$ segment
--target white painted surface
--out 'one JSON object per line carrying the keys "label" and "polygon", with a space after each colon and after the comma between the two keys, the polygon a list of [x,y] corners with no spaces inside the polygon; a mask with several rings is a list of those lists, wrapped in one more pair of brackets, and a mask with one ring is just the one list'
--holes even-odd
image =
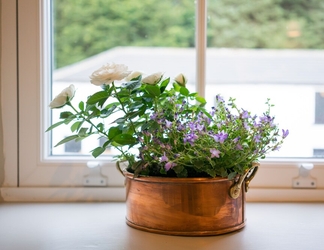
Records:
{"label": "white painted surface", "polygon": [[0,250],[29,250],[66,249],[70,250],[95,249],[124,250],[198,250],[218,249],[227,250],[303,250],[307,249],[318,250],[323,250],[322,240],[324,225],[323,213],[324,203],[247,203],[247,226],[239,232],[219,236],[205,237],[181,237],[161,235],[144,232],[128,227],[125,223],[125,203],[42,203],[36,204],[20,203],[1,203],[0,208]]}

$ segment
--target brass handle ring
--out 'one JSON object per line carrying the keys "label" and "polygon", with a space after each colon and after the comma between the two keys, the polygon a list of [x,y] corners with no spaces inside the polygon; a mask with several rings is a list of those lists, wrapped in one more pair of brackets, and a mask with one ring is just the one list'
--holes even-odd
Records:
{"label": "brass handle ring", "polygon": [[246,171],[243,175],[241,175],[239,179],[230,189],[229,194],[231,198],[236,199],[239,197],[243,181],[245,181],[245,184],[244,191],[247,192],[249,188],[249,184],[250,182],[254,177],[257,171],[260,164],[255,162],[256,163],[252,163],[252,167]]}

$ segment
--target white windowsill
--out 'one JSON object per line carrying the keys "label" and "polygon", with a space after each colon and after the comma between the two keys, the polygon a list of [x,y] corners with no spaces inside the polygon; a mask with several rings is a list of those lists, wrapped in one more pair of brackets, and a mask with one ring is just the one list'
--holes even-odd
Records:
{"label": "white windowsill", "polygon": [[247,203],[246,209],[247,213],[247,220],[245,228],[240,231],[219,236],[199,237],[181,237],[162,235],[144,232],[128,227],[125,222],[125,216],[126,210],[125,203],[118,203],[0,203],[0,237],[1,249],[30,250],[43,249],[79,249],[144,250],[149,249],[160,250],[179,250],[183,249],[194,250],[224,249],[229,250],[285,250],[289,249],[302,250],[308,249],[317,250],[323,249],[322,241],[323,227],[322,211],[324,210],[324,203]]}
{"label": "white windowsill", "polygon": [[[85,188],[81,187],[23,187],[18,188],[14,187],[4,187],[0,189],[0,201],[9,202],[116,202],[125,201],[125,188],[121,187],[89,187]],[[324,189],[302,189],[268,188],[250,188],[245,199],[249,202],[324,202]]]}

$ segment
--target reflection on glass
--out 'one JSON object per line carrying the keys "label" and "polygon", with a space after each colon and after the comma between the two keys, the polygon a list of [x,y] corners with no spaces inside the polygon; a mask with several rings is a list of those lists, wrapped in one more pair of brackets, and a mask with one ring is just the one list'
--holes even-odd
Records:
{"label": "reflection on glass", "polygon": [[212,102],[216,94],[221,94],[227,99],[231,97],[236,98],[238,105],[248,110],[253,114],[262,114],[266,106],[264,104],[268,97],[274,105],[272,113],[276,115],[275,121],[284,129],[289,129],[290,133],[286,140],[285,144],[279,152],[275,152],[270,156],[289,157],[324,157],[324,122],[324,103],[322,99],[324,91],[324,50],[324,25],[322,19],[324,8],[322,1],[291,1],[287,0],[279,1],[272,0],[248,1],[208,0],[208,36],[206,90],[208,102]]}

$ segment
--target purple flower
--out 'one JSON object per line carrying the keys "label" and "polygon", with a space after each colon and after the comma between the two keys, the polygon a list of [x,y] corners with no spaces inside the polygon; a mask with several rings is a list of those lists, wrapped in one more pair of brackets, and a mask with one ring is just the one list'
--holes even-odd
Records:
{"label": "purple flower", "polygon": [[248,112],[249,111],[247,111],[243,109],[242,116],[243,119],[249,118],[250,116]]}
{"label": "purple flower", "polygon": [[249,130],[250,128],[247,122],[243,122],[245,123],[243,125],[246,130]]}
{"label": "purple flower", "polygon": [[260,142],[261,136],[262,135],[255,135],[254,138],[255,142],[258,142],[256,143]]}
{"label": "purple flower", "polygon": [[193,145],[195,140],[199,138],[198,137],[196,134],[192,133],[188,134],[187,134],[184,139],[185,144],[187,142],[188,142],[192,145]]}
{"label": "purple flower", "polygon": [[166,126],[167,128],[171,128],[172,124],[172,122],[167,120],[165,120]]}
{"label": "purple flower", "polygon": [[210,149],[211,157],[212,158],[217,157],[215,158],[219,158],[220,151],[214,148],[212,149]]}
{"label": "purple flower", "polygon": [[241,144],[237,144],[236,147],[236,149],[241,150],[243,150],[243,148]]}
{"label": "purple flower", "polygon": [[213,137],[216,142],[218,142],[222,143],[227,139],[228,135],[228,134],[223,131],[219,132],[219,133],[214,135]]}
{"label": "purple flower", "polygon": [[224,102],[224,100],[220,95],[216,95],[216,101],[220,102]]}
{"label": "purple flower", "polygon": [[157,118],[157,114],[155,113],[153,113],[150,117],[150,119],[155,120]]}
{"label": "purple flower", "polygon": [[240,136],[239,136],[233,139],[234,144],[235,143],[236,143],[240,140]]}
{"label": "purple flower", "polygon": [[282,129],[282,137],[285,138],[288,136],[289,132],[288,128],[287,130]]}
{"label": "purple flower", "polygon": [[202,131],[204,129],[204,125],[200,124],[199,125],[198,123],[197,128],[198,131]]}
{"label": "purple flower", "polygon": [[168,160],[168,158],[165,154],[165,151],[164,154],[161,158],[160,161],[161,162],[167,162]]}
{"label": "purple flower", "polygon": [[164,167],[167,172],[169,170],[178,164],[171,162],[167,162]]}
{"label": "purple flower", "polygon": [[215,107],[212,107],[212,110],[210,111],[210,115],[213,116],[215,115],[215,110],[216,112]]}

